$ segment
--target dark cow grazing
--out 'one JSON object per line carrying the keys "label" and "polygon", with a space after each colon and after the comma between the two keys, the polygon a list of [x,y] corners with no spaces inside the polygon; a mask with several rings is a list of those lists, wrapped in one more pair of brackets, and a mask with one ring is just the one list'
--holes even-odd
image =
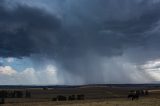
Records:
{"label": "dark cow grazing", "polygon": [[140,90],[140,95],[144,96],[145,93],[144,90]]}
{"label": "dark cow grazing", "polygon": [[84,100],[85,98],[85,96],[83,95],[72,95],[68,96],[68,98],[64,96],[60,95],[51,99],[53,100],[51,101],[68,101],[66,100],[70,101],[79,100]]}
{"label": "dark cow grazing", "polygon": [[128,98],[132,98],[132,100],[133,100],[137,99],[138,101],[139,97],[139,96],[143,96],[148,95],[148,90],[144,90],[140,89],[142,90],[131,90],[128,96]]}
{"label": "dark cow grazing", "polygon": [[77,100],[84,100],[85,98],[85,96],[83,95],[77,95]]}
{"label": "dark cow grazing", "polygon": [[134,99],[138,100],[139,98],[139,94],[130,94],[129,93],[128,98],[131,98],[132,100],[136,100]]}
{"label": "dark cow grazing", "polygon": [[140,91],[138,90],[134,91],[130,91],[129,96],[128,94],[128,98],[131,98],[132,100],[136,100],[134,99],[138,100],[139,99]]}
{"label": "dark cow grazing", "polygon": [[132,98],[133,96],[133,94],[129,94],[128,97],[128,98]]}
{"label": "dark cow grazing", "polygon": [[148,90],[145,90],[144,94],[146,95],[150,95],[149,94]]}
{"label": "dark cow grazing", "polygon": [[57,100],[60,101],[66,101],[67,99],[67,97],[60,95],[58,97],[57,95]]}
{"label": "dark cow grazing", "polygon": [[76,100],[76,99],[75,95],[72,95],[68,97],[68,100]]}
{"label": "dark cow grazing", "polygon": [[0,91],[0,98],[7,98],[8,93],[6,92],[8,91]]}
{"label": "dark cow grazing", "polygon": [[135,94],[134,96],[133,94],[132,100],[136,100],[134,99],[138,100],[139,98],[139,94]]}
{"label": "dark cow grazing", "polygon": [[141,95],[142,90],[141,92],[141,90],[136,90],[135,93],[139,95]]}
{"label": "dark cow grazing", "polygon": [[31,93],[28,91],[26,91],[25,96],[25,98],[31,98]]}
{"label": "dark cow grazing", "polygon": [[0,98],[22,98],[23,96],[23,92],[21,91],[0,91]]}
{"label": "dark cow grazing", "polygon": [[15,98],[23,98],[23,92],[21,91],[14,91],[14,94]]}

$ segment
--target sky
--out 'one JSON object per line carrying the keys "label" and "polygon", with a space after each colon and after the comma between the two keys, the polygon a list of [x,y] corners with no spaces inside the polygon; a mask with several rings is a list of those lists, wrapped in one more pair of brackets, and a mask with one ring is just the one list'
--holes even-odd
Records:
{"label": "sky", "polygon": [[0,85],[70,85],[93,84],[123,84],[156,83],[160,83],[160,13],[159,15],[160,7],[160,0],[84,0],[0,0]]}

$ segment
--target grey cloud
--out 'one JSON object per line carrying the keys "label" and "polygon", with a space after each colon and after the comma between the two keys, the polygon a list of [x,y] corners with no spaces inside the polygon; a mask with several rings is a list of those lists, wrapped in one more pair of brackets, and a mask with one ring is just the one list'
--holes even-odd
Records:
{"label": "grey cloud", "polygon": [[[1,12],[0,10],[1,20],[0,24],[1,30],[1,45],[2,56],[28,56],[33,53],[39,53],[51,55],[58,55],[61,57],[66,57],[71,54],[77,56],[84,55],[88,52],[92,51],[101,55],[101,53],[104,55],[118,55],[122,54],[124,49],[131,47],[138,46],[143,46],[149,39],[144,33],[154,27],[154,25],[159,21],[160,15],[157,13],[160,9],[158,6],[160,4],[151,4],[153,3],[148,1],[144,2],[131,1],[125,0],[123,3],[118,1],[110,1],[100,0],[102,1],[93,0],[91,3],[89,0],[85,1],[84,0],[75,2],[67,0],[66,5],[62,8],[67,8],[68,4],[70,6],[68,9],[64,10],[64,14],[63,18],[59,19],[54,15],[44,10],[35,7],[31,7],[26,5],[19,5],[14,8],[14,10],[7,10],[7,7],[1,6]],[[140,10],[140,13],[135,13],[136,10]],[[82,8],[81,5],[85,5]],[[74,6],[79,6],[77,8]]]}
{"label": "grey cloud", "polygon": [[[111,58],[118,56],[128,55],[125,58],[131,59],[138,63],[139,59],[134,59],[137,53],[141,53],[142,56],[146,57],[153,58],[154,53],[159,52],[159,47],[158,49],[159,41],[157,31],[150,33],[153,29],[157,28],[157,23],[159,22],[160,16],[158,12],[160,11],[159,2],[155,3],[150,0],[133,0],[135,1],[127,0],[122,1],[116,0],[66,0],[60,1],[56,0],[58,1],[57,6],[61,12],[56,14],[52,13],[52,6],[48,7],[50,11],[39,8],[38,4],[36,5],[28,6],[28,4],[23,5],[20,3],[11,10],[7,8],[7,5],[1,4],[0,7],[0,47],[1,57],[21,57],[35,55],[41,57],[43,56],[47,58],[52,59],[61,64],[61,68],[66,71],[76,76],[79,76],[87,82],[87,83],[92,82],[99,83],[104,81],[103,72],[105,69],[101,67],[101,62],[100,58],[106,57]],[[136,48],[148,48],[148,50],[152,50],[154,51],[149,54],[144,55],[143,49],[136,51],[135,47]],[[129,80],[127,71],[123,72],[123,67],[120,67],[121,77],[125,76]],[[108,70],[112,70],[113,76],[117,75],[116,67],[113,71],[109,66]],[[51,4],[57,2],[56,1],[47,0],[50,6]],[[141,58],[143,63],[148,60]],[[34,5],[38,1],[32,1]],[[153,50],[152,48],[156,46],[158,46]],[[89,79],[88,76],[92,76]],[[58,73],[63,73],[63,71]]]}
{"label": "grey cloud", "polygon": [[48,13],[41,9],[36,8],[23,5],[18,5],[14,10],[10,10],[5,7],[4,5],[0,5],[1,10],[0,11],[0,29],[1,27],[0,34],[0,40],[1,56],[4,57],[19,57],[28,56],[32,54],[32,53],[39,52],[36,48],[33,37],[34,38],[35,37],[39,40],[41,36],[39,35],[42,33],[44,34],[50,32],[54,32],[60,28],[61,24],[59,19],[55,16]]}

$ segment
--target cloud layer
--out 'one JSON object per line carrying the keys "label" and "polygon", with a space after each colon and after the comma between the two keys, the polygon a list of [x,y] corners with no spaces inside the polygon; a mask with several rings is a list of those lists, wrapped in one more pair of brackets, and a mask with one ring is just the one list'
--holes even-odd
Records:
{"label": "cloud layer", "polygon": [[17,72],[19,71],[13,69],[12,67],[8,66],[0,67],[0,84],[10,85],[15,84],[13,85],[30,84],[28,85],[35,84],[33,85],[38,84],[48,85],[51,84],[56,84],[63,83],[59,80],[58,82],[57,74],[57,70],[54,66],[48,65],[45,70],[41,70],[37,71],[33,68],[27,68],[24,70],[20,72]]}
{"label": "cloud layer", "polygon": [[[132,1],[128,0],[121,1],[117,0],[55,0],[46,0],[46,3],[42,0],[38,1],[31,0],[25,1],[21,1],[15,0],[10,2],[4,1],[0,1],[0,56],[4,58],[9,57],[20,58],[25,57],[29,57],[37,64],[41,65],[47,64],[46,61],[36,63],[39,59],[44,58],[48,61],[49,60],[54,61],[58,64],[57,68],[58,68],[57,76],[62,80],[72,83],[71,79],[74,78],[80,83],[127,83],[150,82],[154,80],[154,77],[145,72],[144,69],[139,68],[141,65],[146,64],[147,61],[154,60],[160,56],[159,40],[160,18],[159,12],[160,10],[160,2],[157,0],[136,0]],[[127,64],[125,68],[123,64]],[[35,71],[37,75],[39,71]],[[149,79],[145,79],[147,75]],[[28,74],[31,73],[27,71]],[[142,74],[142,72],[146,73]]]}
{"label": "cloud layer", "polygon": [[[39,53],[53,55],[60,55],[60,57],[66,57],[71,54],[76,56],[79,55],[86,55],[86,53],[90,51],[99,55],[119,55],[123,53],[124,49],[129,48],[140,46],[144,46],[148,44],[152,44],[150,37],[149,32],[155,28],[159,22],[160,15],[158,13],[160,9],[159,7],[159,3],[154,4],[152,1],[131,1],[125,0],[124,2],[114,1],[108,1],[102,0],[100,1],[94,0],[91,2],[87,0],[78,1],[66,0],[61,8],[67,8],[60,14],[61,18],[56,14],[50,12],[41,8],[24,4],[18,4],[11,10],[8,5],[0,5],[1,9],[0,13],[2,17],[0,18],[0,22],[1,32],[0,30],[1,38],[1,56],[15,56],[19,57],[28,56],[35,53]],[[158,35],[154,35],[154,39],[158,37]],[[83,7],[80,5],[84,5]]]}

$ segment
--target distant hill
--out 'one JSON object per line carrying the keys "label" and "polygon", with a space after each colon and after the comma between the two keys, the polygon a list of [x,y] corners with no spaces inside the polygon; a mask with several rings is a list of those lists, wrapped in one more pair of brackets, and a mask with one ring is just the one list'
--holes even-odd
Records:
{"label": "distant hill", "polygon": [[140,87],[144,88],[143,87],[147,88],[145,87],[150,88],[158,88],[156,87],[160,88],[160,84],[158,82],[154,84],[95,84],[81,85],[0,85],[0,89],[17,89],[32,88],[71,88],[86,87],[135,87],[133,88],[138,87],[138,88]]}

